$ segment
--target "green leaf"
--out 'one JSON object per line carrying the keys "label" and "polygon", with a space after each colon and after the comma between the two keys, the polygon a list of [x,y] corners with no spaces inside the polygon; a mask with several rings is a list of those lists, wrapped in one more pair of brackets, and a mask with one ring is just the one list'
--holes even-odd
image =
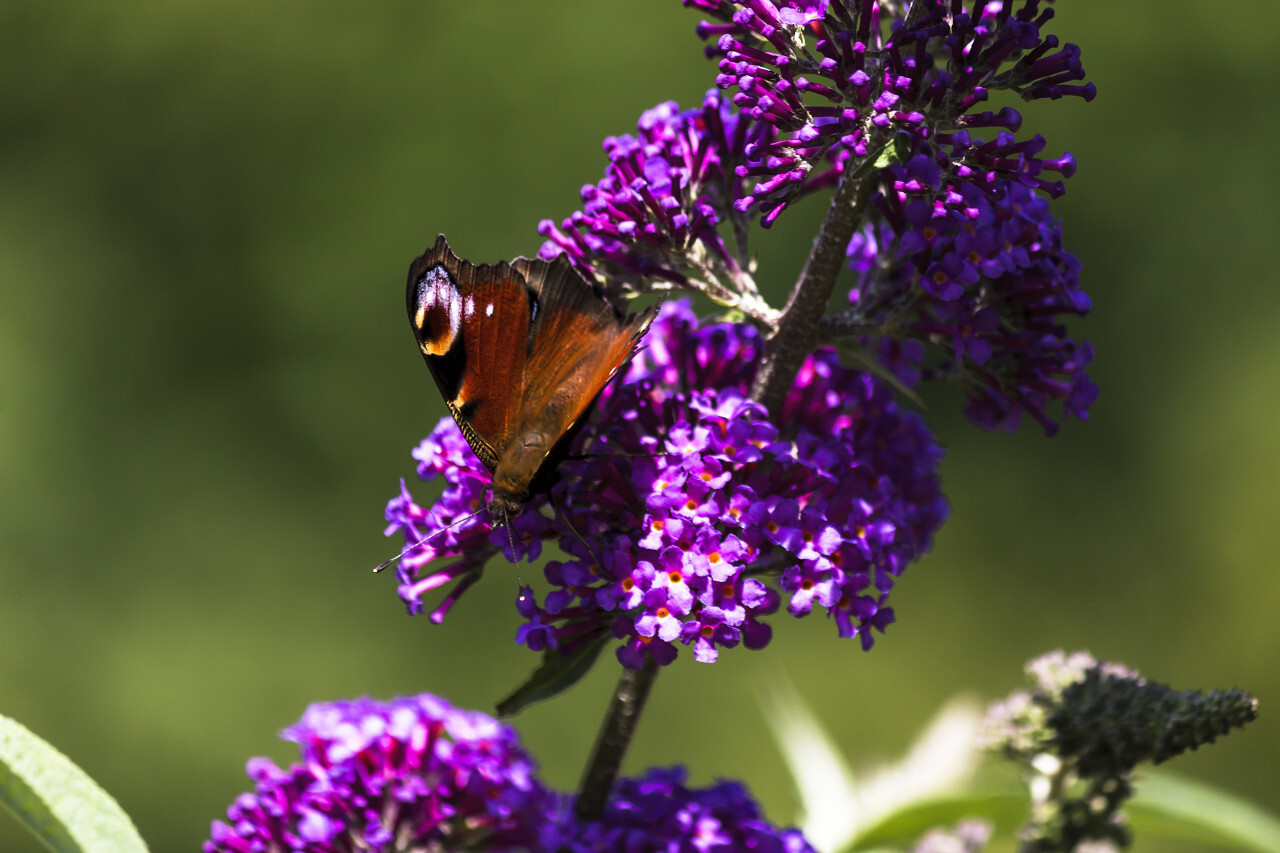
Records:
{"label": "green leaf", "polygon": [[63,754],[12,719],[0,715],[0,801],[47,846],[58,853],[146,853],[147,848],[128,817],[114,800]]}
{"label": "green leaf", "polygon": [[885,382],[913,403],[921,410],[927,412],[927,407],[923,399],[911,388],[863,347],[855,342],[848,340],[842,340],[835,343],[838,353],[846,358],[850,365],[863,372],[869,373]]}
{"label": "green leaf", "polygon": [[820,850],[859,849],[876,844],[882,836],[863,841],[896,816],[928,803],[949,802],[948,798],[971,778],[978,757],[976,740],[981,711],[976,701],[960,696],[947,703],[927,725],[905,755],[893,762],[855,774],[831,737],[784,676],[778,676],[761,692],[766,718],[796,786],[802,810],[801,828],[809,842]]}
{"label": "green leaf", "polygon": [[1012,834],[1029,816],[1029,799],[1025,793],[972,793],[946,797],[938,797],[912,803],[898,809],[859,834],[855,842],[844,849],[848,851],[864,851],[882,847],[909,848],[932,828],[951,827],[965,819],[979,818],[993,824],[993,837]]}
{"label": "green leaf", "polygon": [[[1280,819],[1259,807],[1212,786],[1166,774],[1145,775],[1136,782],[1137,794],[1123,809],[1136,838],[1149,844],[1161,841],[1236,847],[1266,853],[1280,853]],[[847,853],[868,851],[878,848],[908,848],[932,827],[949,827],[966,818],[981,818],[993,823],[995,837],[1010,835],[1028,819],[1029,802],[1026,794],[979,793],[935,798],[898,809],[858,835],[856,842],[843,848]]]}
{"label": "green leaf", "polygon": [[888,144],[879,151],[873,165],[874,169],[882,169],[905,160],[910,150],[910,145],[907,135],[902,133],[896,133]]}
{"label": "green leaf", "polygon": [[570,655],[563,655],[557,649],[544,652],[542,665],[534,671],[526,682],[497,704],[496,712],[499,717],[511,717],[533,704],[554,697],[575,684],[589,672],[610,637],[609,633],[586,643]]}
{"label": "green leaf", "polygon": [[1135,797],[1126,808],[1136,836],[1231,844],[1250,850],[1280,853],[1280,817],[1219,788],[1165,773],[1148,773],[1137,780]]}
{"label": "green leaf", "polygon": [[910,142],[906,134],[898,133],[878,148],[869,148],[866,155],[859,158],[853,172],[854,176],[860,179],[864,176],[905,160],[910,151]]}

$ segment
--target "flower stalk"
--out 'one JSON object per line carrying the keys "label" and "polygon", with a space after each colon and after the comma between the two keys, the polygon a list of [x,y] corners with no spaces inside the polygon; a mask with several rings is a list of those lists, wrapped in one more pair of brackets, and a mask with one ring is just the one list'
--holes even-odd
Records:
{"label": "flower stalk", "polygon": [[640,713],[643,709],[660,667],[653,657],[647,657],[643,666],[637,670],[623,667],[613,699],[582,779],[574,809],[575,817],[584,822],[599,820],[603,816],[605,807],[637,725]]}
{"label": "flower stalk", "polygon": [[766,353],[752,388],[751,397],[772,413],[778,412],[804,361],[823,337],[822,321],[830,302],[837,278],[847,259],[847,248],[852,236],[861,223],[868,199],[876,182],[871,170],[846,169],[839,182],[809,256],[775,330],[768,339]]}

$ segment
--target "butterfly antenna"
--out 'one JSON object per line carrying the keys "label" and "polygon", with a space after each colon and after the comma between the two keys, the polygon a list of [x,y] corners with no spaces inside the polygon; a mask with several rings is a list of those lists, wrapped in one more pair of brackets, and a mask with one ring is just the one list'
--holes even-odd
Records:
{"label": "butterfly antenna", "polygon": [[511,523],[510,517],[505,517],[504,522],[507,532],[513,561],[516,568],[518,588],[523,588],[519,555],[515,547],[515,541]]}
{"label": "butterfly antenna", "polygon": [[422,538],[407,546],[395,556],[386,560],[374,567],[373,573],[379,573],[400,559],[413,550],[439,535],[476,517],[482,510],[477,510]]}

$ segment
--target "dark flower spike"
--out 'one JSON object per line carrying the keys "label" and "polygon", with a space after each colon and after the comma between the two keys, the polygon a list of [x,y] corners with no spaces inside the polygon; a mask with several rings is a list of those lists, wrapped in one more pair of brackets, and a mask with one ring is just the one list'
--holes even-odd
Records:
{"label": "dark flower spike", "polygon": [[1222,691],[1177,691],[1165,685],[1095,666],[1086,671],[1081,679],[1067,686],[1047,722],[1054,735],[1051,746],[1057,753],[1073,757],[1078,771],[1083,776],[1117,776],[1127,773],[1144,760],[1159,764],[1183,753],[1214,742],[1219,737],[1257,718],[1257,700],[1238,688]]}
{"label": "dark flower spike", "polygon": [[1159,763],[1208,743],[1257,717],[1257,700],[1238,689],[1208,692],[1180,691],[1148,681],[1122,665],[1096,662],[1086,651],[1067,655],[1057,651],[1030,662],[1026,668],[1037,684],[1031,691],[1018,691],[990,708],[986,723],[988,745],[1021,766],[1030,778],[1044,781],[1033,785],[1033,820],[1023,829],[1024,849],[1038,851],[1070,851],[1086,840],[1127,846],[1130,837],[1119,810],[1134,791],[1130,777],[1137,764],[1148,760]]}
{"label": "dark flower spike", "polygon": [[[668,303],[654,323],[653,345],[635,356],[622,383],[608,386],[581,437],[591,457],[564,462],[552,496],[574,529],[527,510],[514,523],[530,539],[556,536],[568,560],[548,562],[544,573],[551,588],[540,604],[527,592],[519,608],[527,623],[517,638],[534,650],[559,649],[567,653],[608,633],[622,641],[617,657],[634,669],[648,656],[668,664],[681,646],[692,646],[695,660],[713,662],[724,648],[765,646],[773,634],[767,620],[787,600],[789,614],[803,617],[816,606],[826,610],[841,637],[857,637],[864,649],[895,619],[888,601],[896,577],[926,549],[948,512],[936,478],[941,452],[917,416],[899,410],[887,387],[871,377],[843,368],[829,349],[810,357],[777,417],[790,430],[784,435],[746,395],[761,353],[759,333],[748,325],[720,324],[701,328],[685,303]],[[402,496],[388,504],[389,531],[420,539],[430,523],[446,524],[483,499],[486,472],[474,461],[452,468],[465,444],[447,419],[421,447],[424,475],[446,474],[454,481],[431,511]],[[414,613],[423,611],[422,596],[443,584],[457,585],[433,616],[440,617],[495,549],[483,524],[460,526],[400,561],[401,593]],[[427,560],[452,556],[458,559],[433,573],[424,569]]]}

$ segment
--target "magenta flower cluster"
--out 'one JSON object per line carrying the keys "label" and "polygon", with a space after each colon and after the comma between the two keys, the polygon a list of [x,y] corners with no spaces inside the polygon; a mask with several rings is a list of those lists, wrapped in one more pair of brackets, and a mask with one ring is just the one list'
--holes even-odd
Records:
{"label": "magenta flower cluster", "polygon": [[547,847],[574,853],[595,853],[599,851],[627,851],[631,853],[681,851],[704,853],[817,853],[798,829],[779,829],[765,820],[758,806],[740,783],[722,780],[703,790],[687,787],[687,771],[680,766],[669,768],[653,768],[638,778],[618,781],[601,820],[585,824],[572,823],[556,840],[559,845]]}
{"label": "magenta flower cluster", "polygon": [[533,760],[525,753],[514,730],[481,713],[456,709],[439,697],[423,694],[384,702],[362,699],[313,705],[282,737],[299,744],[302,761],[282,770],[267,759],[252,759],[247,768],[256,790],[240,796],[227,811],[227,821],[214,821],[204,853],[270,853],[280,851],[393,853],[408,850],[484,850],[493,853],[556,853],[562,851],[626,850],[641,853],[686,850],[719,853],[748,850],[764,853],[813,853],[797,829],[778,829],[764,820],[758,807],[740,784],[723,781],[703,790],[686,787],[683,768],[655,769],[636,779],[620,779],[600,820],[583,822],[573,814],[571,796],[552,791],[539,781]]}
{"label": "magenta flower cluster", "polygon": [[449,849],[536,850],[546,814],[554,809],[558,798],[535,778],[535,765],[521,747],[514,731],[483,714],[460,710],[429,694],[383,702],[366,699],[312,705],[282,736],[299,744],[302,761],[283,770],[266,758],[250,760],[247,770],[256,791],[240,796],[228,810],[226,821],[214,821],[204,853],[252,853],[300,850],[323,853],[359,850],[375,851]]}
{"label": "magenta flower cluster", "polygon": [[[992,90],[1009,89],[1028,100],[1076,96],[1091,100],[1096,92],[1091,84],[1077,84],[1084,75],[1079,49],[1041,31],[1054,14],[1037,0],[974,0],[969,9],[959,0],[920,2],[795,2],[687,2],[719,18],[720,23],[702,22],[698,35],[713,42],[707,53],[718,60],[717,87],[734,92],[732,100],[743,116],[775,128],[772,138],[750,149],[748,162],[737,169],[739,176],[757,180],[750,193],[735,201],[740,210],[760,209],[765,226],[804,192],[834,183],[848,165],[856,167],[895,138],[906,141],[912,155],[925,155],[947,174],[942,188],[930,188],[929,199],[941,209],[963,209],[960,186],[971,183],[990,191],[1001,180],[1015,180],[1055,196],[1062,193],[1061,182],[1045,174],[1071,175],[1075,165],[1069,154],[1057,159],[1040,159],[1044,139],[1015,140],[1022,120],[1016,109],[980,110]],[[986,142],[971,133],[988,128],[999,131]]]}
{"label": "magenta flower cluster", "polygon": [[728,100],[712,89],[700,108],[681,112],[676,102],[666,102],[642,114],[635,134],[608,138],[602,143],[609,161],[604,179],[581,190],[584,207],[561,222],[559,228],[551,219],[539,223],[539,231],[546,239],[539,256],[549,260],[564,252],[587,274],[608,283],[639,284],[655,280],[679,285],[686,284],[690,258],[705,257],[703,265],[716,267],[731,278],[744,274],[737,257],[731,251],[717,228],[726,217],[736,216],[731,205],[744,194],[744,184],[734,167],[747,161],[747,153],[771,137],[771,126],[752,122],[733,109]]}
{"label": "magenta flower cluster", "polygon": [[[864,649],[895,618],[887,600],[899,574],[928,548],[947,511],[936,473],[942,453],[917,415],[902,412],[882,382],[840,366],[834,352],[822,349],[809,358],[774,424],[746,395],[762,351],[758,332],[751,326],[723,323],[700,328],[686,302],[667,304],[621,383],[606,389],[587,429],[589,458],[563,462],[551,498],[569,520],[571,531],[535,512],[546,498],[533,500],[508,531],[491,529],[483,513],[413,550],[401,561],[401,596],[418,612],[425,592],[455,582],[434,616],[440,618],[510,534],[526,555],[538,552],[538,537],[559,536],[559,547],[573,559],[548,563],[544,572],[552,590],[540,601],[528,590],[517,605],[525,620],[517,639],[534,650],[559,649],[566,653],[608,634],[622,640],[617,656],[627,667],[639,667],[647,655],[666,665],[687,645],[698,661],[713,662],[724,647],[762,648],[772,638],[767,618],[785,602],[789,614],[803,617],[819,606],[832,618],[841,637],[858,637]],[[403,531],[411,543],[482,507],[489,473],[473,458],[452,421],[444,421],[416,453],[422,475],[446,477],[445,493],[432,509],[419,508],[406,491],[388,505],[389,532]],[[426,561],[442,556],[456,557],[450,564],[425,570]]]}
{"label": "magenta flower cluster", "polygon": [[[603,145],[610,162],[603,180],[582,190],[584,207],[557,226],[549,219],[540,224],[544,258],[567,251],[583,267],[605,262],[610,278],[683,282],[685,273],[673,259],[687,258],[697,242],[717,261],[739,264],[714,231],[719,221],[755,211],[766,228],[802,195],[836,183],[847,166],[859,167],[894,141],[934,163],[946,177],[937,187],[894,182],[893,189],[924,194],[940,209],[964,209],[960,188],[968,183],[990,191],[1001,181],[1014,180],[1058,197],[1076,166],[1071,155],[1043,158],[1044,138],[1016,139],[1023,118],[1016,109],[982,110],[992,90],[1010,90],[1028,100],[1073,96],[1093,100],[1094,85],[1077,83],[1085,76],[1078,48],[1041,31],[1054,14],[1037,0],[976,1],[969,10],[958,0],[923,2],[728,2],[684,0],[721,20],[701,23],[697,29],[719,66],[714,84],[728,96],[710,92],[701,108],[682,112],[670,101],[643,114],[636,136],[609,137]],[[989,141],[974,134],[986,128],[996,133]]]}
{"label": "magenta flower cluster", "polygon": [[750,215],[767,225],[802,196],[837,183],[849,168],[863,175],[862,225],[849,248],[858,277],[851,310],[826,327],[831,337],[855,337],[910,386],[924,379],[958,380],[965,390],[969,418],[985,428],[1014,429],[1026,414],[1053,434],[1066,417],[1086,418],[1097,391],[1087,373],[1094,351],[1068,337],[1064,320],[1087,313],[1091,302],[1078,285],[1079,262],[1063,248],[1060,223],[1048,213],[1047,199],[1061,195],[1076,166],[1071,154],[1046,158],[1044,137],[1016,138],[1023,119],[1014,108],[983,111],[991,91],[1006,89],[1026,99],[1094,98],[1093,84],[1084,84],[1079,49],[1044,32],[1054,13],[1042,0],[937,1],[910,3],[780,2],[685,1],[719,20],[697,27],[719,65],[717,85],[699,108],[682,112],[670,101],[643,114],[635,136],[612,137],[604,142],[609,161],[604,180],[583,189],[584,207],[557,225],[541,222],[544,259],[564,252],[586,275],[635,289],[677,287],[696,289],[768,325],[777,317],[759,298],[746,245]]}
{"label": "magenta flower cluster", "polygon": [[[895,323],[903,338],[877,340],[867,335],[863,343],[877,347],[881,361],[910,386],[922,378],[959,380],[966,394],[968,416],[983,428],[1014,430],[1025,412],[1052,435],[1061,426],[1055,412],[1085,420],[1098,391],[1086,372],[1094,354],[1091,346],[1070,339],[1063,318],[1086,315],[1092,304],[1078,283],[1079,261],[1062,247],[1061,222],[1050,214],[1048,201],[1038,192],[1013,181],[1002,181],[992,194],[968,185],[960,193],[969,214],[948,211],[940,215],[927,200],[894,193],[877,200],[881,217],[855,235],[849,246],[850,265],[858,277],[849,297],[853,307],[844,320],[870,327]],[[930,164],[909,163],[891,170],[902,177],[914,171],[927,183],[937,179],[939,171]]]}

